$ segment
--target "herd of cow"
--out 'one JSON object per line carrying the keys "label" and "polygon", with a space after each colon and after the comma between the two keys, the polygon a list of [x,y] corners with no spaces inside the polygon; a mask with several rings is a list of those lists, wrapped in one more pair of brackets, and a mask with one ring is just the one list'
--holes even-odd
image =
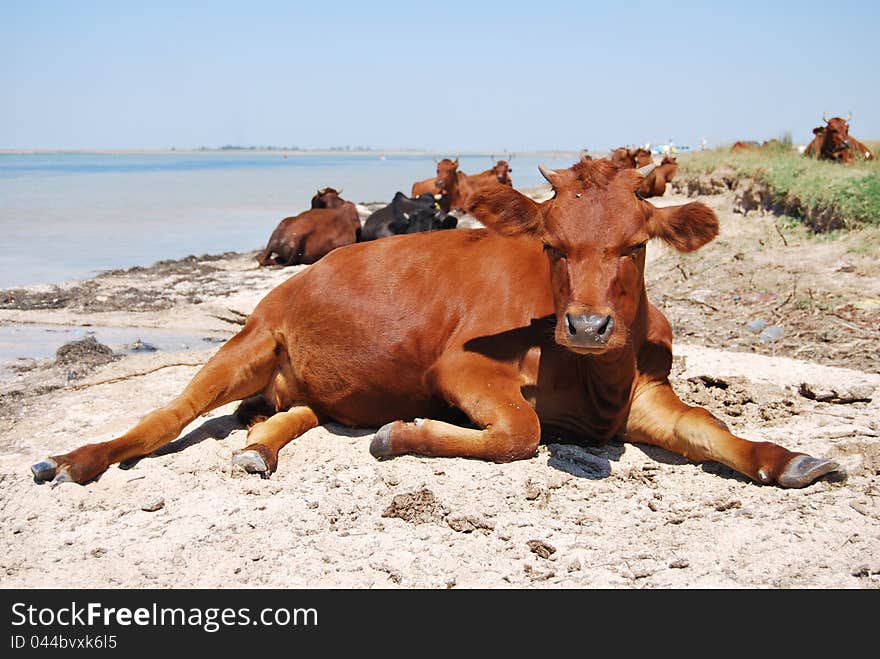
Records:
{"label": "herd of cow", "polygon": [[[856,160],[872,160],[875,156],[867,146],[849,134],[849,125],[852,115],[848,115],[846,119],[835,117],[829,119],[823,114],[822,119],[826,124],[813,129],[814,138],[806,147],[803,152],[805,156],[817,159],[826,160],[849,164]],[[754,142],[738,141],[732,147],[732,151],[736,151],[777,147],[781,146],[780,140],[772,139],[761,144]]]}
{"label": "herd of cow", "polygon": [[[625,163],[584,155],[568,169],[539,168],[554,193],[541,204],[513,188],[504,162],[479,179],[458,173],[458,161],[440,160],[436,178],[418,184],[410,199],[402,194],[367,220],[359,236],[378,237],[319,255],[342,234],[351,243],[358,241],[357,209],[331,188],[318,192],[310,210],[278,227],[260,262],[316,262],[273,289],[256,306],[243,328],[212,356],[178,397],[144,417],[124,435],[47,458],[30,467],[36,481],[89,483],[113,464],[149,454],[174,440],[186,426],[212,409],[240,400],[236,415],[248,427],[247,446],[232,454],[233,465],[266,478],[277,469],[279,450],[307,431],[330,420],[350,427],[377,428],[368,449],[377,459],[406,454],[467,457],[503,462],[534,457],[544,430],[555,438],[602,443],[614,439],[659,446],[696,462],[717,461],[759,483],[801,488],[823,477],[846,477],[835,461],[813,457],[768,441],[751,441],[736,435],[708,410],[683,403],[671,387],[672,333],[669,321],[648,299],[645,283],[646,244],[654,238],[681,252],[693,252],[715,238],[720,228],[715,213],[702,202],[660,207],[644,199],[653,164],[638,168],[641,153],[616,154]],[[487,228],[423,231],[448,221],[447,212],[462,207]],[[297,222],[314,227],[338,217],[340,229],[326,241],[299,240]]]}
{"label": "herd of cow", "polygon": [[[456,228],[459,220],[452,212],[467,211],[469,202],[475,194],[500,186],[513,186],[509,161],[499,159],[492,168],[475,175],[469,175],[459,170],[459,159],[441,159],[436,166],[436,176],[413,183],[410,198],[401,192],[396,193],[390,204],[374,212],[361,225],[355,204],[342,198],[341,192],[329,187],[318,191],[311,201],[311,208],[297,215],[283,219],[272,233],[265,249],[259,252],[256,258],[262,266],[312,264],[333,250],[353,243],[370,241],[390,236]],[[619,169],[638,169],[646,175],[637,192],[642,199],[664,195],[667,184],[678,172],[675,157],[664,156],[659,166],[654,167],[651,152],[644,148],[622,148],[613,151],[608,158]],[[591,156],[582,154],[584,160],[592,160]],[[485,218],[476,218],[485,224]]]}

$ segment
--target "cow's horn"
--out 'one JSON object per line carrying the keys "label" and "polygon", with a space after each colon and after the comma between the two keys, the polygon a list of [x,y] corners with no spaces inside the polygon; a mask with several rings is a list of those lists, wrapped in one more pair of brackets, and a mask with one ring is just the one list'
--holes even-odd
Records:
{"label": "cow's horn", "polygon": [[849,123],[852,117],[852,113],[851,110],[848,114],[847,118],[845,120],[846,123]]}
{"label": "cow's horn", "polygon": [[827,113],[823,112],[822,119],[824,122],[828,123],[828,118],[827,120],[826,114]]}
{"label": "cow's horn", "polygon": [[580,154],[580,161],[585,162],[591,159],[589,155],[587,150],[582,150]]}
{"label": "cow's horn", "polygon": [[656,165],[652,163],[650,164],[639,168],[635,170],[644,177],[646,177],[653,171]]}
{"label": "cow's horn", "polygon": [[558,171],[543,166],[539,163],[538,168],[540,172],[545,179],[552,184],[554,183],[554,178],[558,175]]}

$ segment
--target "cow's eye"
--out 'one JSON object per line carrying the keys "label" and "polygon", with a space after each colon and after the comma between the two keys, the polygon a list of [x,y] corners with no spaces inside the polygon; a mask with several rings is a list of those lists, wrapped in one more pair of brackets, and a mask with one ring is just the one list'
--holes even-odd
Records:
{"label": "cow's eye", "polygon": [[626,250],[625,255],[635,257],[642,253],[645,250],[647,242],[645,242],[635,245]]}
{"label": "cow's eye", "polygon": [[646,199],[638,189],[634,191],[635,196],[638,198],[642,200]]}
{"label": "cow's eye", "polygon": [[543,247],[544,251],[552,258],[556,260],[562,259],[566,257],[565,253],[553,246],[548,243],[544,242]]}

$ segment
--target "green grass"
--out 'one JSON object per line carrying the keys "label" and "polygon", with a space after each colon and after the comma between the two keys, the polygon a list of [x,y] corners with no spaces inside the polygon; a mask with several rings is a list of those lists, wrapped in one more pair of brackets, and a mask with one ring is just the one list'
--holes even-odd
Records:
{"label": "green grass", "polygon": [[[699,174],[712,171],[724,165],[729,166],[741,177],[748,177],[766,184],[774,198],[786,212],[800,219],[811,216],[818,210],[831,209],[840,226],[855,228],[859,226],[880,226],[880,164],[876,160],[856,162],[848,166],[806,157],[782,144],[773,148],[732,153],[729,147],[683,155],[678,158],[680,171],[684,174]],[[876,155],[876,143],[868,143]]]}

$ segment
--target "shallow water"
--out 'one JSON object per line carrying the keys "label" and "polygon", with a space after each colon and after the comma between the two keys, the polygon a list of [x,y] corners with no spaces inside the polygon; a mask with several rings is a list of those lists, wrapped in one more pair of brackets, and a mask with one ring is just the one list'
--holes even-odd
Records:
{"label": "shallow water", "polygon": [[[161,351],[202,350],[215,349],[220,342],[226,341],[227,335],[209,332],[190,334],[169,330],[149,328],[21,324],[0,325],[0,372],[19,360],[54,358],[57,349],[68,342],[82,340],[91,335],[99,342],[122,354],[140,352],[132,345],[139,341]],[[143,347],[139,350],[150,350]]]}
{"label": "shallow water", "polygon": [[[158,260],[229,251],[247,251],[261,248],[280,219],[304,211],[317,189],[329,186],[343,189],[343,197],[357,202],[390,201],[397,190],[409,193],[412,183],[435,174],[434,157],[418,155],[319,155],[243,152],[166,153],[162,154],[0,154],[0,289],[83,279],[108,269],[151,264]],[[513,184],[518,188],[533,187],[543,182],[536,168],[539,161],[551,167],[568,167],[573,159],[523,156],[511,160]],[[488,156],[461,156],[461,170],[473,174],[487,169],[493,163]]]}

